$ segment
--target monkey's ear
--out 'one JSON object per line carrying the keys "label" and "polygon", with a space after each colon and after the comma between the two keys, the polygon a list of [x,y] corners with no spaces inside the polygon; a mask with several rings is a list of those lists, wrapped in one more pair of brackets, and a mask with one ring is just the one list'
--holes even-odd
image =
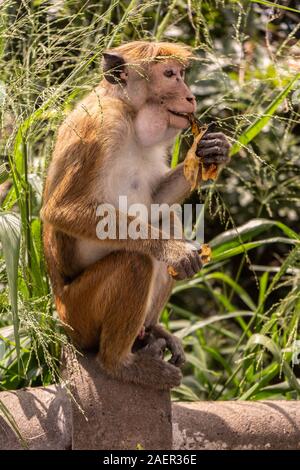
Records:
{"label": "monkey's ear", "polygon": [[115,53],[109,53],[103,52],[103,68],[104,76],[107,81],[112,84],[116,84],[120,83],[126,86],[126,81],[127,73],[126,68],[125,61],[123,57]]}

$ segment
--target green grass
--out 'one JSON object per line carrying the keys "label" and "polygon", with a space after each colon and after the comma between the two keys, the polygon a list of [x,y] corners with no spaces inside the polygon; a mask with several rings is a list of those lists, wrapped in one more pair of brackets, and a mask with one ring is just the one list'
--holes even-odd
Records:
{"label": "green grass", "polygon": [[[0,151],[2,158],[0,169],[0,184],[12,183],[0,206],[0,391],[29,386],[45,385],[59,380],[60,348],[68,343],[59,323],[53,303],[43,257],[39,213],[43,183],[53,146],[56,131],[61,121],[82,95],[92,89],[101,78],[100,64],[102,52],[107,48],[132,39],[158,39],[182,41],[194,47],[197,58],[188,76],[197,97],[199,119],[204,123],[212,122],[228,135],[233,145],[231,164],[222,173],[217,182],[205,184],[193,198],[193,202],[205,201],[205,234],[213,249],[213,260],[192,280],[178,283],[162,315],[162,322],[183,340],[187,356],[183,385],[174,392],[174,399],[194,400],[199,399],[297,399],[299,395],[299,367],[292,364],[295,340],[299,340],[300,292],[300,238],[299,234],[300,172],[299,69],[296,65],[299,33],[297,8],[278,6],[277,17],[272,17],[273,2],[197,1],[104,1],[96,2],[76,0],[54,1],[4,0],[0,7]],[[188,132],[177,139],[173,150],[172,167],[180,162],[192,140]],[[14,427],[13,416],[5,416]]]}

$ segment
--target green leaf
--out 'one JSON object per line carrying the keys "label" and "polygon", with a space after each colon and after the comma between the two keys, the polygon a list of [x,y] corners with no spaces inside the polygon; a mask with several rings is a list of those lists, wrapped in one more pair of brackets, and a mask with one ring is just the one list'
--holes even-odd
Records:
{"label": "green leaf", "polygon": [[227,274],[220,272],[214,272],[216,273],[209,274],[205,276],[206,281],[207,280],[212,279],[217,279],[222,281],[226,283],[232,287],[233,289],[250,309],[255,310],[256,306],[249,295],[248,294],[242,287],[229,276]]}
{"label": "green leaf", "polygon": [[268,373],[262,376],[260,380],[259,380],[244,393],[237,399],[241,400],[247,400],[253,395],[258,392],[258,391],[269,383],[279,372],[280,367],[278,363],[273,363],[271,368],[268,372]]}
{"label": "green leaf", "polygon": [[232,257],[248,251],[265,245],[277,243],[293,244],[299,244],[300,246],[300,241],[282,237],[275,237],[273,238],[265,239],[257,241],[251,242],[246,243],[234,248],[228,249],[223,251],[222,246],[215,250],[213,250],[212,257],[212,261],[215,262],[231,258]]}
{"label": "green leaf", "polygon": [[263,306],[265,299],[265,295],[267,290],[267,286],[269,277],[269,273],[268,272],[264,272],[260,278],[259,281],[259,295],[258,304],[261,308]]}
{"label": "green leaf", "polygon": [[258,219],[253,219],[242,225],[226,231],[212,239],[208,244],[213,248],[220,247],[218,246],[223,245],[223,250],[227,248],[231,248],[240,244],[241,241],[244,242],[264,232],[273,227],[278,227],[284,234],[290,238],[300,240],[300,236],[286,225],[282,223],[275,220],[271,220],[262,218],[256,218]]}
{"label": "green leaf", "polygon": [[18,267],[19,261],[20,239],[21,228],[19,219],[15,214],[9,213],[0,213],[0,239],[4,256],[8,280],[10,302],[12,310],[16,348],[18,360],[19,361],[20,348],[19,331],[18,304]]}
{"label": "green leaf", "polygon": [[45,295],[47,292],[47,286],[43,278],[43,271],[41,268],[42,249],[41,236],[41,221],[38,219],[34,219],[32,222],[30,227],[31,231],[31,244],[30,248],[31,264],[31,273],[33,281],[33,289],[34,293],[38,296]]}
{"label": "green leaf", "polygon": [[175,389],[176,390],[176,394],[179,394],[180,398],[184,401],[190,401],[194,402],[195,401],[199,401],[199,396],[189,387],[184,384],[181,384],[180,386]]}
{"label": "green leaf", "polygon": [[176,332],[176,336],[180,337],[178,338],[183,338],[198,330],[216,322],[229,319],[234,318],[245,316],[253,316],[254,314],[253,312],[249,311],[235,311],[237,312],[232,312],[228,314],[220,315],[214,315],[209,318],[208,319],[199,321],[193,324],[192,325],[181,330]]}
{"label": "green leaf", "polygon": [[177,166],[179,158],[181,143],[181,135],[177,136],[174,144],[173,149],[171,163],[171,168],[175,168]]}
{"label": "green leaf", "polygon": [[[220,363],[226,372],[227,372],[229,376],[232,372],[230,365],[228,363],[220,353],[217,349],[204,345],[203,347],[205,351],[211,355],[214,360]],[[238,386],[238,381],[235,377],[234,381],[236,386],[237,384]]]}
{"label": "green leaf", "polygon": [[259,132],[263,129],[270,120],[279,106],[284,100],[292,88],[296,81],[300,78],[300,74],[296,74],[290,81],[287,86],[283,89],[271,103],[261,115],[261,116],[254,121],[239,137],[237,142],[233,145],[231,149],[230,154],[232,156],[239,152],[240,149],[254,139]]}
{"label": "green leaf", "polygon": [[[272,354],[274,359],[277,363],[282,368],[286,378],[291,388],[295,389],[300,395],[300,385],[290,366],[289,365],[286,360],[284,360],[280,349],[274,341],[270,338],[264,335],[260,334],[254,334],[248,341],[246,348],[247,349],[257,345],[260,345],[267,349]],[[243,395],[239,400],[245,399]]]}
{"label": "green leaf", "polygon": [[172,20],[172,15],[174,8],[175,8],[178,1],[179,0],[174,0],[168,5],[168,9],[167,13],[162,19],[157,30],[155,38],[157,41],[160,40],[168,26],[169,26],[169,22],[170,24]]}
{"label": "green leaf", "polygon": [[211,370],[208,370],[205,366],[200,360],[201,359],[197,358],[195,354],[191,354],[187,353],[186,356],[186,363],[188,363],[192,365],[197,369],[200,371],[208,373],[214,375],[216,375],[216,372]]}

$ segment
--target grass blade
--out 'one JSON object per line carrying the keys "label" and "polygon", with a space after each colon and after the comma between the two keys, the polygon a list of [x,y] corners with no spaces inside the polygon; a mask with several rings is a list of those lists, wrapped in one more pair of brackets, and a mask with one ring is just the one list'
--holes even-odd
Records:
{"label": "grass blade", "polygon": [[268,7],[276,8],[285,10],[300,14],[300,10],[298,10],[294,8],[283,5],[266,0],[249,0],[253,3],[256,3],[261,4]]}

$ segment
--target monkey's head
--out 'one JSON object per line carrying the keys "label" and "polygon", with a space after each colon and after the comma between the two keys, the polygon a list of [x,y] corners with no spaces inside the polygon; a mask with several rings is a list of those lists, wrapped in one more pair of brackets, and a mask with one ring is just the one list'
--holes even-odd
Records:
{"label": "monkey's head", "polygon": [[141,41],[122,45],[103,54],[103,64],[104,78],[103,85],[110,94],[126,101],[132,108],[134,117],[133,122],[137,137],[142,145],[147,146],[169,141],[181,130],[189,126],[188,115],[196,111],[196,100],[185,81],[185,70],[192,56],[190,49],[182,45],[161,42],[157,43]]}

